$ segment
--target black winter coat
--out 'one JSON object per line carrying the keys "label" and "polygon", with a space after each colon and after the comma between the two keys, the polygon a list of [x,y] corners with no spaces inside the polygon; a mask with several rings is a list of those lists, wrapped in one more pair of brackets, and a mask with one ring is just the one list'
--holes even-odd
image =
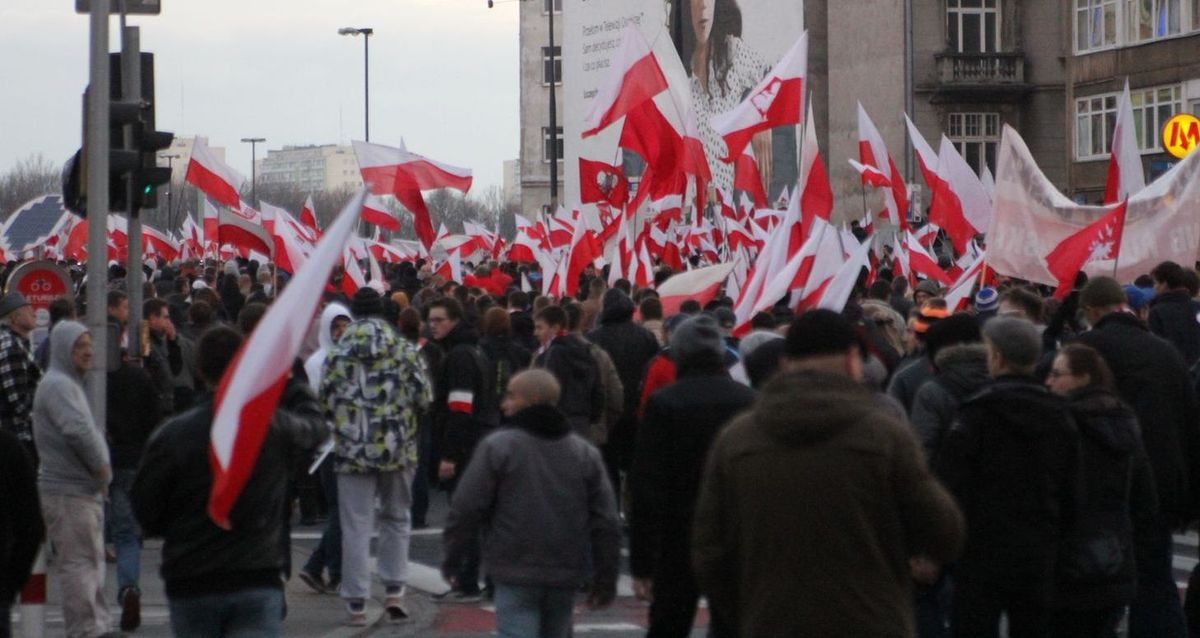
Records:
{"label": "black winter coat", "polygon": [[554,375],[562,388],[557,408],[563,412],[575,433],[590,441],[591,425],[602,417],[605,398],[603,383],[599,368],[589,349],[589,343],[577,335],[565,334],[553,338],[545,351],[536,358],[535,365],[546,369]]}
{"label": "black winter coat", "polygon": [[1200,411],[1188,371],[1180,355],[1171,344],[1155,336],[1133,315],[1126,313],[1113,313],[1100,320],[1092,330],[1079,336],[1079,341],[1099,351],[1113,372],[1119,394],[1134,409],[1142,434],[1142,440],[1154,474],[1160,512],[1173,527],[1180,527],[1195,519],[1197,512],[1196,499],[1200,491],[1191,487],[1200,477]]}
{"label": "black winter coat", "polygon": [[603,304],[598,320],[599,326],[587,334],[587,339],[603,348],[613,361],[625,391],[623,418],[631,418],[636,412],[642,383],[648,364],[661,351],[657,341],[650,331],[633,322],[632,317],[635,309],[633,301],[621,291],[614,289],[605,293]]}
{"label": "black winter coat", "polygon": [[1159,295],[1151,302],[1148,323],[1151,331],[1174,345],[1181,355],[1186,366],[1190,367],[1200,360],[1200,305],[1185,291],[1171,291]]}
{"label": "black winter coat", "polygon": [[[644,417],[638,432],[630,480],[631,500],[630,523],[630,567],[634,576],[643,577],[669,574],[687,566],[661,564],[660,553],[664,546],[690,542],[690,526],[709,449],[718,432],[734,417],[750,408],[754,399],[754,392],[746,386],[733,380],[722,370],[716,373],[694,374],[685,373],[673,384],[652,394],[646,405]],[[672,552],[686,557],[687,552]]]}
{"label": "black winter coat", "polygon": [[231,530],[220,529],[208,516],[207,507],[213,480],[209,458],[210,431],[213,419],[213,395],[201,398],[197,406],[165,422],[151,437],[131,491],[135,514],[146,536],[164,538],[161,573],[168,597],[195,596],[236,591],[251,588],[282,588],[280,577],[284,564],[281,537],[287,505],[287,482],[292,470],[291,461],[297,454],[310,452],[328,437],[329,431],[318,404],[306,383],[289,381],[251,475],[230,513]]}
{"label": "black winter coat", "polygon": [[0,430],[0,608],[7,610],[9,605],[28,579],[39,547],[46,534],[40,507],[34,467],[21,442],[12,434],[5,430]]}
{"label": "black winter coat", "polygon": [[935,463],[942,443],[956,416],[962,402],[982,389],[991,382],[987,367],[987,355],[984,346],[976,344],[951,346],[938,352],[936,363],[937,372],[932,380],[921,386],[916,395],[912,406],[910,420],[931,464]]}
{"label": "black winter coat", "polygon": [[[454,462],[461,468],[465,468],[475,446],[490,430],[499,424],[499,401],[490,378],[488,361],[479,346],[479,337],[475,329],[463,319],[442,339],[435,343],[445,352],[434,385],[435,393],[432,411],[434,427],[434,445],[436,458]],[[471,398],[471,412],[451,410],[449,400],[451,392],[468,393]]]}
{"label": "black winter coat", "polygon": [[1127,605],[1132,602],[1136,589],[1134,554],[1135,539],[1153,529],[1157,511],[1157,502],[1152,474],[1143,448],[1135,414],[1114,394],[1100,387],[1080,389],[1069,397],[1071,409],[1080,432],[1083,486],[1075,520],[1069,529],[1060,562],[1059,595],[1055,605],[1071,609],[1102,609]]}
{"label": "black winter coat", "polygon": [[123,361],[120,367],[107,375],[107,435],[113,469],[137,469],[147,442],[162,417],[156,389],[147,370]]}
{"label": "black winter coat", "polygon": [[966,518],[968,533],[965,549],[956,573],[960,587],[1010,597],[1039,605],[1049,605],[1053,600],[1056,570],[1065,527],[1073,518],[1078,501],[1080,442],[1066,400],[1054,395],[1032,378],[1004,376],[962,404],[957,422],[946,436],[939,458],[938,473],[956,498]]}

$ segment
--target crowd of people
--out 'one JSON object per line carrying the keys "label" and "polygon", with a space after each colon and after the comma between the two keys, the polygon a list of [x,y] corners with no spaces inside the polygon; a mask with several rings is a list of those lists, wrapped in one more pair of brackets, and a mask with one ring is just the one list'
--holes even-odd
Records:
{"label": "crowd of people", "polygon": [[[112,270],[107,301],[112,347],[96,354],[71,297],[52,303],[50,336],[34,348],[35,314],[17,292],[0,300],[0,638],[10,635],[10,609],[44,538],[69,637],[113,635],[140,626],[141,540],[163,538],[161,570],[173,631],[182,636],[278,635],[287,609],[283,585],[290,577],[345,601],[347,625],[364,626],[376,575],[389,620],[405,621],[410,532],[428,524],[431,497],[446,492],[442,604],[493,601],[499,636],[570,636],[577,599],[599,609],[615,599],[624,537],[635,596],[648,602],[648,636],[689,636],[704,598],[713,636],[997,636],[1004,622],[1009,636],[1113,637],[1121,625],[1135,638],[1200,635],[1200,601],[1180,598],[1172,572],[1172,538],[1200,516],[1200,417],[1194,373],[1200,356],[1200,279],[1192,268],[1165,262],[1129,287],[1107,277],[1081,278],[1061,303],[1039,287],[1005,279],[980,289],[965,310],[948,307],[936,282],[865,276],[843,311],[791,311],[784,302],[740,327],[729,297],[686,301],[668,317],[656,293],[588,267],[573,298],[556,299],[522,290],[540,274],[516,262],[469,264],[462,282],[446,281],[423,262],[394,264],[351,296],[328,291],[290,376],[254,467],[224,529],[206,513],[213,477],[208,453],[215,387],[287,277],[255,262],[235,259],[224,264],[180,263],[148,270],[139,344],[127,342],[133,313],[119,267]],[[83,379],[95,356],[108,365],[106,422],[92,418]],[[320,542],[302,567],[291,566],[290,525],[326,519]],[[118,592],[104,591],[107,546],[116,565]]]}

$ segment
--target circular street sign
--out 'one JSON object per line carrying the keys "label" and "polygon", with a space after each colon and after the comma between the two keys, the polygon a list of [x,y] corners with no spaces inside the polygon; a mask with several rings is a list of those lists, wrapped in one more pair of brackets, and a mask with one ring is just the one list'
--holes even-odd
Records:
{"label": "circular street sign", "polygon": [[1166,152],[1177,158],[1182,159],[1200,146],[1200,119],[1190,114],[1181,113],[1168,120],[1164,126],[1161,133],[1162,146]]}
{"label": "circular street sign", "polygon": [[49,261],[32,261],[20,264],[12,272],[6,286],[6,292],[20,292],[34,309],[39,329],[49,326],[49,305],[54,300],[71,294],[71,281],[69,273],[56,263]]}

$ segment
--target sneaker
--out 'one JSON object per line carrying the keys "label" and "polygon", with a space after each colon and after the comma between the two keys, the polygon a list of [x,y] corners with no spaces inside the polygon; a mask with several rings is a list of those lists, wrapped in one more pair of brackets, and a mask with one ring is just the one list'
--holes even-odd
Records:
{"label": "sneaker", "polygon": [[385,609],[391,622],[397,623],[408,619],[409,615],[404,604],[405,587],[391,587],[387,588],[385,603]]}
{"label": "sneaker", "polygon": [[327,586],[324,582],[320,574],[314,574],[305,569],[301,569],[297,573],[298,578],[316,593],[327,593]]}
{"label": "sneaker", "polygon": [[451,589],[441,594],[437,594],[432,597],[436,602],[446,604],[463,604],[478,603],[483,599],[481,591],[470,592],[457,589]]}
{"label": "sneaker", "polygon": [[138,589],[132,587],[128,587],[121,591],[118,597],[121,607],[121,614],[119,626],[122,631],[133,631],[140,627],[141,622],[140,613],[140,593]]}
{"label": "sneaker", "polygon": [[367,625],[367,618],[365,602],[361,601],[350,601],[346,605],[348,616],[346,624],[355,627],[363,627]]}

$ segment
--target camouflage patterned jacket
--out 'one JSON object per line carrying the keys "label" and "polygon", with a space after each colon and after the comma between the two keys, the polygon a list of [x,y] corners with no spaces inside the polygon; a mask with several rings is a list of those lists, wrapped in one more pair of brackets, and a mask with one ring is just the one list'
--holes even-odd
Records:
{"label": "camouflage patterned jacket", "polygon": [[432,386],[425,362],[417,348],[381,319],[368,318],[350,324],[340,339],[328,352],[320,393],[326,418],[333,426],[335,445],[336,471],[340,473],[364,473],[390,471],[416,467],[419,415],[429,408],[432,398]]}

